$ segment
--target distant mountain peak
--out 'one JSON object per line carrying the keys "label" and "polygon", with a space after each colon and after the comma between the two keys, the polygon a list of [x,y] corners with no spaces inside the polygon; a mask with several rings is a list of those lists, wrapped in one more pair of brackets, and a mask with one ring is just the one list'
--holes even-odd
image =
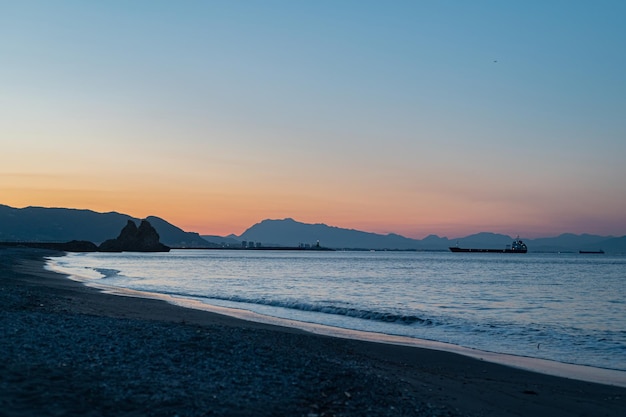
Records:
{"label": "distant mountain peak", "polygon": [[270,246],[298,246],[302,244],[319,244],[327,247],[349,249],[408,249],[415,248],[417,241],[395,234],[384,235],[326,225],[322,223],[312,224],[297,221],[292,218],[278,219],[268,219],[254,225],[245,231],[238,239],[256,242]]}

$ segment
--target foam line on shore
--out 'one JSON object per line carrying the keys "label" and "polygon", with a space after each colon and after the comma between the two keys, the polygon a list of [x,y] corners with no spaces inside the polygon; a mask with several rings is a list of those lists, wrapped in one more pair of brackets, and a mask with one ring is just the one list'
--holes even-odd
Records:
{"label": "foam line on shore", "polygon": [[57,269],[49,257],[45,265],[46,269],[63,275],[70,279],[112,295],[153,299],[161,300],[180,307],[206,311],[248,321],[276,326],[293,328],[324,336],[398,345],[443,351],[458,354],[476,359],[553,376],[622,387],[626,387],[626,372],[617,370],[570,364],[541,359],[477,350],[447,343],[414,338],[348,329],[263,315],[248,310],[212,305],[199,300],[156,293],[109,286],[79,277],[71,275],[61,269]]}
{"label": "foam line on shore", "polygon": [[210,305],[201,301],[166,296],[162,296],[165,301],[184,307],[204,310],[245,320],[280,326],[296,328],[316,334],[366,341],[392,344],[445,351],[516,368],[562,377],[617,386],[626,387],[626,372],[617,370],[598,368],[580,365],[562,363],[554,361],[483,351],[446,343],[421,339],[341,328],[318,324],[298,321],[267,316],[245,310]]}

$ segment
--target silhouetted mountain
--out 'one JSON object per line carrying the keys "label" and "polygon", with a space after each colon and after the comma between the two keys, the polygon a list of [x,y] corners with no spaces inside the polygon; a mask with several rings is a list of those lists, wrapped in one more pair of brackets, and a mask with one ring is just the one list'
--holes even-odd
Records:
{"label": "silhouetted mountain", "polygon": [[162,242],[167,245],[174,248],[206,248],[217,247],[220,245],[204,240],[198,233],[192,232],[186,232],[178,227],[169,223],[161,218],[153,216],[149,216],[145,219],[148,220],[158,232]]}
{"label": "silhouetted mountain", "polygon": [[259,241],[266,245],[296,246],[300,243],[314,244],[319,240],[322,245],[331,248],[342,249],[411,250],[447,250],[451,246],[458,245],[464,247],[491,248],[503,248],[511,244],[513,238],[505,235],[489,233],[481,233],[452,240],[434,235],[429,236],[423,240],[407,238],[396,234],[389,234],[385,235],[335,227],[322,224],[304,224],[289,218],[281,220],[265,220],[247,229],[239,238],[240,240]]}
{"label": "silhouetted mountain", "polygon": [[580,247],[579,250],[594,251],[602,250],[608,253],[626,253],[626,236],[608,238],[592,243]]}
{"label": "silhouetted mountain", "polygon": [[[265,220],[252,226],[238,237],[239,241],[249,241],[260,242],[264,245],[291,246],[296,246],[301,243],[314,244],[319,241],[322,246],[336,249],[417,250],[447,250],[451,246],[479,248],[504,248],[512,243],[514,237],[506,235],[485,232],[453,239],[431,235],[422,240],[408,238],[395,234],[385,235],[335,227],[322,224],[309,224],[298,222],[290,218],[280,220]],[[595,250],[602,249],[608,253],[626,253],[626,237],[616,238],[582,234],[584,235],[564,234],[553,238],[527,239],[522,238],[528,246],[530,252],[577,252],[581,250]]]}
{"label": "silhouetted mountain", "polygon": [[302,244],[316,245],[318,241],[324,247],[348,249],[415,249],[420,246],[418,241],[393,234],[384,235],[348,229],[344,229],[323,224],[307,224],[298,222],[290,218],[282,220],[264,220],[247,229],[239,238],[246,241],[260,242],[265,246],[298,246]]}
{"label": "silhouetted mountain", "polygon": [[[89,210],[58,208],[28,207],[19,209],[0,204],[0,241],[58,242],[79,241],[85,240],[98,244],[117,235],[130,219],[139,223],[140,220],[127,215],[114,212],[106,213],[100,213]],[[148,220],[154,226],[161,238],[161,242],[170,247],[210,247],[211,245],[194,233],[187,233],[159,218],[150,216]]]}
{"label": "silhouetted mountain", "polygon": [[577,252],[580,250],[597,250],[599,244],[604,241],[611,238],[611,237],[592,235],[587,234],[577,235],[569,233],[565,233],[556,237],[544,238],[540,238],[533,240],[533,250],[543,252]]}
{"label": "silhouetted mountain", "polygon": [[447,238],[443,238],[436,235],[429,235],[421,241],[425,248],[436,249],[446,249],[450,246],[450,242]]}
{"label": "silhouetted mountain", "polygon": [[[201,236],[196,233],[189,233],[157,217],[150,216],[146,219],[154,226],[161,238],[161,242],[172,248],[200,248],[240,246],[242,241],[259,242],[264,246],[298,246],[302,244],[314,245],[319,241],[321,246],[337,249],[416,250],[447,250],[451,246],[482,248],[503,248],[511,244],[513,237],[494,233],[481,233],[453,239],[431,235],[421,240],[408,238],[395,234],[379,234],[319,224],[309,224],[298,222],[291,218],[280,220],[265,220],[252,226],[240,236]],[[114,212],[106,213],[75,209],[31,207],[19,209],[0,204],[0,242],[28,241],[33,242],[49,242],[90,241],[98,244],[115,236],[129,220],[140,221],[127,215]],[[523,239],[528,246],[529,252],[577,252],[581,250],[603,250],[607,253],[626,253],[626,237],[563,234],[557,237],[534,239]]]}
{"label": "silhouetted mountain", "polygon": [[512,239],[511,236],[501,234],[497,234],[488,232],[482,232],[476,234],[470,235],[463,238],[464,243],[469,244],[481,242],[486,242],[493,245],[501,245],[510,244]]}
{"label": "silhouetted mountain", "polygon": [[466,237],[455,239],[450,246],[455,246],[458,244],[459,247],[467,248],[490,249],[503,249],[512,243],[513,239],[511,236],[486,232],[481,232],[481,233],[470,235]]}

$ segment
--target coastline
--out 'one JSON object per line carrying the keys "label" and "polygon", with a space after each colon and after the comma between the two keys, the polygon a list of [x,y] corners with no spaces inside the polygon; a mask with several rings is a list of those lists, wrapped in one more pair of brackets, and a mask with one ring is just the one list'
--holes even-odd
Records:
{"label": "coastline", "polygon": [[[486,351],[430,340],[334,327],[327,325],[268,316],[246,310],[217,306],[190,299],[162,294],[121,288],[111,287],[93,282],[76,280],[83,284],[99,290],[104,293],[124,297],[144,298],[158,300],[177,306],[218,314],[245,321],[299,330],[314,334],[332,337],[436,350],[457,354],[480,360],[515,368],[548,375],[626,388],[626,371],[559,362],[552,360]],[[63,273],[47,267],[45,267],[55,273]]]}
{"label": "coastline", "polygon": [[292,328],[248,321],[205,311],[181,307],[159,300],[107,294],[45,269],[44,259],[50,252],[34,249],[0,249],[0,295],[2,303],[2,340],[0,344],[4,360],[0,365],[0,407],[9,416],[77,414],[104,415],[247,415],[360,416],[365,415],[466,416],[479,415],[516,416],[623,415],[626,408],[626,388],[598,384],[536,373],[444,351],[319,335]]}

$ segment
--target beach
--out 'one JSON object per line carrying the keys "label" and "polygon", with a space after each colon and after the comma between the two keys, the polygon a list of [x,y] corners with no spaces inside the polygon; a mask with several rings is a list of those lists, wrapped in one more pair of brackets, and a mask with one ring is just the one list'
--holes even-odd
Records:
{"label": "beach", "polygon": [[209,312],[179,307],[157,300],[106,294],[44,269],[44,257],[50,254],[47,250],[9,248],[0,250],[0,390],[0,416],[114,415],[119,416],[558,416],[626,416],[626,388],[555,377],[492,363],[448,352],[316,335],[295,329],[245,321]]}

